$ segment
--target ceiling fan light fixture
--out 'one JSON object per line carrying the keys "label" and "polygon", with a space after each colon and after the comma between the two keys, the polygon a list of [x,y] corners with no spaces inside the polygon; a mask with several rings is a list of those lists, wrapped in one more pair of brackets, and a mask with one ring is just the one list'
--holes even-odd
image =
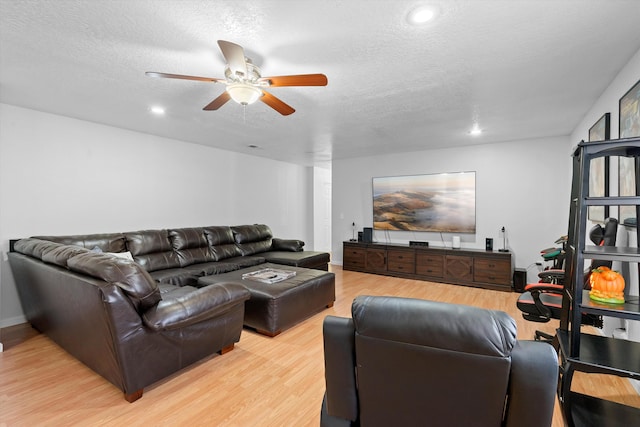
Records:
{"label": "ceiling fan light fixture", "polygon": [[226,90],[232,99],[239,104],[244,105],[249,105],[254,103],[263,95],[262,90],[256,87],[249,84],[243,83],[234,83],[227,86]]}

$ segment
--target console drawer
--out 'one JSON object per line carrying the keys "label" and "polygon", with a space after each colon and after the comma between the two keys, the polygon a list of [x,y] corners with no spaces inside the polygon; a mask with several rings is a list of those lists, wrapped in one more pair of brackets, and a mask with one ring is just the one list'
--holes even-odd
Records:
{"label": "console drawer", "polygon": [[443,278],[444,274],[444,256],[435,254],[427,253],[418,253],[416,256],[416,273],[420,275]]}
{"label": "console drawer", "polygon": [[343,269],[365,269],[366,249],[363,248],[351,247],[344,245],[343,262]]}
{"label": "console drawer", "polygon": [[511,264],[510,260],[483,258],[474,258],[474,281],[479,282],[499,284],[510,285],[511,283]]}
{"label": "console drawer", "polygon": [[388,266],[387,267],[389,271],[404,273],[415,274],[415,252],[407,250],[388,250],[387,257]]}

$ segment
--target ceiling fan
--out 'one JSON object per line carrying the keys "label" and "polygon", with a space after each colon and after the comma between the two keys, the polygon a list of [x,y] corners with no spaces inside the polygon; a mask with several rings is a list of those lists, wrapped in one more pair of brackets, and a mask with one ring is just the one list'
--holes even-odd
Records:
{"label": "ceiling fan", "polygon": [[290,115],[296,110],[264,89],[271,87],[296,86],[326,86],[328,82],[327,77],[323,74],[311,74],[265,77],[261,76],[260,69],[245,56],[242,46],[228,41],[218,40],[218,44],[227,63],[225,69],[225,79],[154,72],[146,72],[146,76],[222,83],[226,84],[226,90],[202,109],[205,110],[217,110],[231,99],[242,105],[248,105],[260,100],[283,115]]}

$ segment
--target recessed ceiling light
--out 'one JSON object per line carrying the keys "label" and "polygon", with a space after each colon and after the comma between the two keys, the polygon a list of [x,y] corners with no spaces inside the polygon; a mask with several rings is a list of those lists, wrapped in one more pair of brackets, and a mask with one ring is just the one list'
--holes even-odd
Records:
{"label": "recessed ceiling light", "polygon": [[482,134],[482,130],[479,126],[478,123],[474,123],[473,127],[472,128],[469,132],[469,134],[473,136],[477,136]]}
{"label": "recessed ceiling light", "polygon": [[421,6],[414,9],[409,13],[408,18],[409,23],[416,25],[424,24],[431,21],[436,17],[437,13],[437,9],[433,6]]}
{"label": "recessed ceiling light", "polygon": [[165,109],[161,107],[155,106],[153,107],[151,107],[151,112],[157,115],[164,115],[165,113]]}

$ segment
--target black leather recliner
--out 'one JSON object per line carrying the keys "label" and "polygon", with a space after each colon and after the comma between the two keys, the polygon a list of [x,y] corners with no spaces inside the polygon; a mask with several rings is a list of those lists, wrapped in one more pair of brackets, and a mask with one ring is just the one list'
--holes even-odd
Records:
{"label": "black leather recliner", "polygon": [[358,296],[352,304],[352,319],[327,316],[324,322],[324,341],[326,392],[321,411],[321,426],[501,426],[540,427],[551,425],[558,377],[557,355],[553,347],[543,343],[517,340],[515,321],[506,313],[467,306],[422,300],[393,297]]}

